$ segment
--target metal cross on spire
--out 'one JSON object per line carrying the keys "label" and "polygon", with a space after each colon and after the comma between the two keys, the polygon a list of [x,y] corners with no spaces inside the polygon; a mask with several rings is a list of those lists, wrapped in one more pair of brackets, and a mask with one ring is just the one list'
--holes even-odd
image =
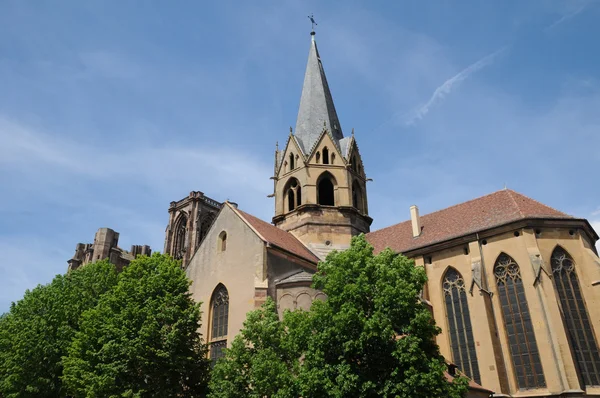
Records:
{"label": "metal cross on spire", "polygon": [[312,31],[313,33],[314,31],[314,26],[319,25],[315,22],[314,17],[314,16],[311,12],[311,15],[307,17],[310,19],[312,26],[311,25]]}

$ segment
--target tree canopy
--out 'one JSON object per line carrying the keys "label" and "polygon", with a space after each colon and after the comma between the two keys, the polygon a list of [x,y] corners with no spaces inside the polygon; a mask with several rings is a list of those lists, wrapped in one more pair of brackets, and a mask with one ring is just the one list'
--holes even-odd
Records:
{"label": "tree canopy", "polygon": [[0,318],[0,396],[8,397],[58,397],[66,395],[61,378],[63,370],[62,357],[67,354],[67,349],[79,327],[79,320],[82,313],[96,305],[100,297],[113,288],[117,282],[117,274],[114,266],[107,261],[99,261],[69,274],[56,276],[51,283],[26,292],[23,299],[11,305],[10,311]]}
{"label": "tree canopy", "polygon": [[315,301],[309,311],[286,312],[282,321],[278,322],[274,303],[268,301],[263,308],[249,314],[243,329],[233,342],[225,357],[216,364],[210,386],[210,397],[230,397],[255,396],[284,397],[301,396],[306,398],[317,397],[463,397],[466,391],[466,378],[458,377],[450,384],[445,377],[446,364],[435,342],[435,337],[441,330],[436,326],[429,310],[419,296],[427,277],[424,270],[405,257],[386,249],[375,256],[371,247],[363,236],[353,238],[351,248],[342,252],[333,252],[321,263],[313,285],[327,294],[327,301]]}
{"label": "tree canopy", "polygon": [[199,332],[200,316],[199,303],[194,302],[189,291],[189,282],[179,263],[170,257],[156,253],[151,257],[141,257],[133,261],[119,274],[118,283],[111,293],[103,296],[96,307],[83,314],[81,326],[68,350],[68,354],[64,361],[64,381],[73,396],[102,397],[117,396],[140,397],[196,397],[204,395],[207,380],[209,363],[206,357],[206,349]]}
{"label": "tree canopy", "polygon": [[205,346],[199,333],[200,319],[199,303],[193,301],[189,292],[189,282],[179,262],[165,255],[156,254],[151,257],[138,257],[119,274],[107,260],[86,265],[65,275],[59,275],[49,284],[26,292],[23,299],[12,305],[10,311],[0,317],[0,396],[5,398],[38,397],[138,397],[149,396],[172,397],[193,397],[204,396],[209,369]]}

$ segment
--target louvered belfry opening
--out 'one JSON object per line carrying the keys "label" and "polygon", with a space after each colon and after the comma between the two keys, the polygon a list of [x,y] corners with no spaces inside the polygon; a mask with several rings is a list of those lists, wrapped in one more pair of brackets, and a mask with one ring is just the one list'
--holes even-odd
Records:
{"label": "louvered belfry opening", "polygon": [[452,353],[453,361],[465,374],[476,382],[480,384],[481,380],[479,370],[470,317],[464,280],[461,274],[453,268],[449,268],[446,273],[443,282],[443,289],[445,301],[448,324],[448,331]]}
{"label": "louvered belfry opening", "polygon": [[494,273],[496,280],[498,295],[500,303],[512,361],[518,388],[523,389],[541,388],[546,386],[545,380],[527,301],[526,300],[524,288],[519,266],[508,254],[502,253],[498,258],[494,267]]}
{"label": "louvered belfry opening", "polygon": [[563,317],[568,336],[574,352],[575,359],[585,386],[600,386],[600,355],[594,333],[580,288],[579,282],[575,269],[575,263],[572,258],[562,247],[558,246],[553,252],[551,259],[551,263],[554,282],[559,298]]}

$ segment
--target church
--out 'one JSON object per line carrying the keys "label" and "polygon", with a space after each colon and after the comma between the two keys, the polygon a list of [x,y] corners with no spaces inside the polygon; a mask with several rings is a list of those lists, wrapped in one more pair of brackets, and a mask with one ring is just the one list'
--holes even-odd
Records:
{"label": "church", "polygon": [[472,380],[469,396],[552,397],[600,396],[600,357],[598,346],[600,327],[600,263],[595,246],[598,236],[587,220],[575,218],[509,189],[501,190],[430,214],[420,215],[416,205],[406,210],[410,219],[371,233],[367,191],[367,177],[355,134],[344,135],[335,108],[313,32],[295,129],[289,132],[285,146],[274,153],[274,218],[269,222],[259,219],[230,202],[220,203],[198,192],[170,205],[164,252],[181,259],[190,279],[194,299],[201,302],[204,320],[201,331],[210,347],[210,357],[216,361],[240,330],[248,312],[259,307],[269,296],[275,300],[280,312],[286,309],[309,308],[314,301],[327,299],[323,293],[311,288],[311,279],[319,263],[330,251],[348,249],[352,237],[364,233],[377,252],[388,247],[411,258],[427,272],[428,280],[422,294],[442,332],[437,338],[441,353]]}

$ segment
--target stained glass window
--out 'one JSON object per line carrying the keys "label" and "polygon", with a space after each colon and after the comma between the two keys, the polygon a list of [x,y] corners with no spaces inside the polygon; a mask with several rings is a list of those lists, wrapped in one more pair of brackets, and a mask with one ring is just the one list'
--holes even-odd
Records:
{"label": "stained glass window", "polygon": [[221,283],[215,290],[211,299],[212,320],[211,324],[210,345],[210,356],[213,364],[220,358],[224,356],[224,349],[227,344],[228,322],[228,318],[229,298],[227,289]]}
{"label": "stained glass window", "polygon": [[576,362],[585,385],[600,386],[600,355],[594,334],[584,302],[575,270],[575,263],[569,254],[562,247],[557,247],[552,254],[551,262],[554,281],[558,294],[567,331],[574,353]]}
{"label": "stained glass window", "polygon": [[449,268],[445,275],[443,286],[448,323],[448,331],[450,339],[453,361],[464,373],[478,383],[481,383],[470,317],[464,280],[459,272],[453,268]]}
{"label": "stained glass window", "polygon": [[525,295],[524,288],[519,266],[510,256],[502,253],[495,263],[494,270],[499,298],[513,366],[517,383],[519,389],[530,389],[542,387],[546,385],[530,314]]}

